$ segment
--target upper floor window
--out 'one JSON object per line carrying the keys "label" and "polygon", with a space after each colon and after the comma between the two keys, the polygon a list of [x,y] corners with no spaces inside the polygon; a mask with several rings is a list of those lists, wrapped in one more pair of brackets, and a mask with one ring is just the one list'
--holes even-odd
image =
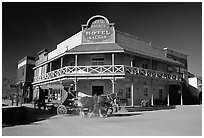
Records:
{"label": "upper floor window", "polygon": [[75,58],[71,58],[70,61],[70,66],[75,66]]}
{"label": "upper floor window", "polygon": [[25,74],[25,68],[23,66],[22,71],[22,76],[26,75]]}
{"label": "upper floor window", "polygon": [[92,57],[92,65],[104,65],[104,57]]}
{"label": "upper floor window", "polygon": [[142,64],[142,68],[147,69],[148,69],[148,65],[144,63]]}
{"label": "upper floor window", "polygon": [[147,69],[149,68],[149,63],[145,60],[143,60],[141,66],[142,64],[142,68]]}

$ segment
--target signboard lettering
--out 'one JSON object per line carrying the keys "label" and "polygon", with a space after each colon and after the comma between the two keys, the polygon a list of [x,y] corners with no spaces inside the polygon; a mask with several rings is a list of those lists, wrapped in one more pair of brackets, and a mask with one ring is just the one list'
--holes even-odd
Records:
{"label": "signboard lettering", "polygon": [[114,42],[114,27],[109,25],[109,24],[105,19],[101,18],[96,18],[95,20],[93,19],[89,22],[83,30],[82,35],[82,43],[97,43],[110,42]]}

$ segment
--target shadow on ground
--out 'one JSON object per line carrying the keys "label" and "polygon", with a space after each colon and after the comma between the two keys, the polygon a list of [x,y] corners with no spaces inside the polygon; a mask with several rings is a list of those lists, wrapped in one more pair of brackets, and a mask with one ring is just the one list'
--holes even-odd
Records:
{"label": "shadow on ground", "polygon": [[[40,110],[36,110],[33,108],[23,106],[18,108],[19,109],[8,111],[5,114],[3,111],[2,116],[2,127],[11,127],[17,125],[38,124],[38,121],[40,121],[48,119],[58,114],[56,112],[56,108],[55,108],[52,110],[45,110],[47,111]],[[162,106],[144,107],[131,107],[127,108],[126,106],[126,111],[118,113],[114,113],[114,114],[107,116],[110,117],[119,117],[132,116],[141,115],[146,111],[165,110],[169,110],[174,109],[177,107],[174,105],[170,106]],[[4,104],[3,106],[5,106]],[[17,117],[16,115],[17,113]]]}
{"label": "shadow on ground", "polygon": [[107,116],[110,117],[120,117],[131,116],[142,115],[144,113],[139,113],[133,112],[135,113],[118,113],[117,115],[117,113]]}
{"label": "shadow on ground", "polygon": [[20,113],[16,116],[17,115],[14,115],[16,111],[7,111],[7,113],[2,113],[2,125],[3,129],[5,127],[11,127],[17,125],[21,125],[34,124],[38,124],[35,122],[45,120],[56,115],[57,115],[56,110],[57,109],[54,109],[50,111],[46,110],[47,111],[40,110],[36,110],[32,108],[26,107],[20,107],[22,108],[18,109],[18,113],[20,109]]}
{"label": "shadow on ground", "polygon": [[140,112],[143,111],[141,112],[146,111],[150,111],[163,110],[167,110],[176,109],[176,105],[165,106],[163,105],[156,105],[154,106],[150,106],[144,107],[140,106],[130,107],[126,107],[126,110],[129,112]]}

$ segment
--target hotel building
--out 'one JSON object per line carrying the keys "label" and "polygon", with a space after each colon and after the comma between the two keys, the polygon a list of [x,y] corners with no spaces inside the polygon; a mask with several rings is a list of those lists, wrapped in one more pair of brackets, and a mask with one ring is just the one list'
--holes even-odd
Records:
{"label": "hotel building", "polygon": [[39,52],[35,62],[34,72],[33,91],[33,98],[39,95],[40,92],[44,92],[47,97],[51,97],[56,101],[60,102],[70,84],[74,84],[75,90],[87,94],[92,95],[97,94],[97,95],[113,93],[117,93],[124,105],[131,106],[140,105],[143,100],[148,100],[150,105],[161,105],[182,104],[183,99],[182,96],[182,84],[188,82],[187,55],[180,53],[168,48],[163,48],[163,49],[151,46],[151,42],[147,40],[116,30],[114,23],[110,23],[106,17],[98,15],[90,18],[85,25],[82,25],[80,31],[64,41],[58,44],[56,49],[49,52],[45,49]]}

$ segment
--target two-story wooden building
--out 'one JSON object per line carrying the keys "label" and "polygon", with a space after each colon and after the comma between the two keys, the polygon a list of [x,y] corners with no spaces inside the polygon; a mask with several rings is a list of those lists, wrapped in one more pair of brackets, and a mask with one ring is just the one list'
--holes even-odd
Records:
{"label": "two-story wooden building", "polygon": [[50,52],[45,49],[39,52],[34,69],[34,82],[32,83],[34,88],[34,98],[38,93],[40,87],[46,94],[53,94],[54,100],[61,100],[63,93],[70,84],[74,82],[75,90],[91,95],[98,94],[96,95],[112,93],[117,93],[120,98],[127,102],[126,105],[140,105],[144,99],[148,99],[152,105],[159,104],[181,104],[182,98],[182,82],[187,79],[187,56],[183,54],[167,48],[162,49],[151,46],[151,42],[147,40],[130,35],[116,30],[114,24],[109,22],[107,18],[103,16],[98,15],[90,18],[85,25],[82,25],[81,31],[57,45],[56,49]]}
{"label": "two-story wooden building", "polygon": [[33,89],[32,84],[34,75],[33,68],[34,66],[35,68],[35,58],[33,57],[27,56],[22,59],[18,61],[17,78],[17,82],[16,82],[18,87],[19,93],[20,97],[21,95],[22,101],[20,101],[24,103],[31,102],[33,98],[33,92],[32,87]]}

